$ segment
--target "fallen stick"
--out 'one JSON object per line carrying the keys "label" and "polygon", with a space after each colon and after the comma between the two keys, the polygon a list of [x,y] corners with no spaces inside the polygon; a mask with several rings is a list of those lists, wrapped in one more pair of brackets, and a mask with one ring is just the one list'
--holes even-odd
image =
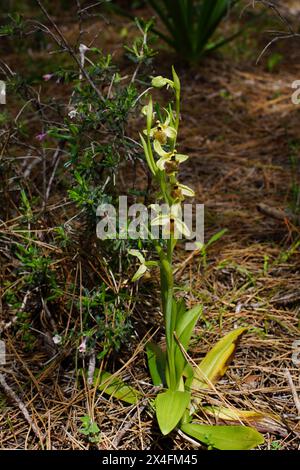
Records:
{"label": "fallen stick", "polygon": [[137,405],[137,409],[136,411],[129,420],[119,432],[118,432],[113,441],[112,444],[115,449],[117,449],[120,442],[125,435],[130,429],[133,425],[136,419],[139,415],[141,413],[144,411],[148,404],[148,398],[146,398],[139,404],[141,405]]}
{"label": "fallen stick", "polygon": [[39,440],[43,439],[42,438],[38,429],[31,418],[27,409],[23,402],[20,399],[7,383],[3,374],[1,372],[0,375],[0,384],[6,394],[12,401],[16,403],[23,415],[25,419],[28,423],[32,429],[34,433]]}
{"label": "fallen stick", "polygon": [[300,418],[300,402],[298,394],[295,386],[291,375],[289,370],[287,369],[286,368],[285,374],[286,378],[291,390],[295,405],[298,413],[298,417]]}
{"label": "fallen stick", "polygon": [[281,220],[283,221],[287,219],[297,225],[299,225],[300,223],[300,216],[289,213],[287,213],[281,210],[274,208],[263,203],[261,203],[257,205],[257,210],[262,213],[277,220]]}

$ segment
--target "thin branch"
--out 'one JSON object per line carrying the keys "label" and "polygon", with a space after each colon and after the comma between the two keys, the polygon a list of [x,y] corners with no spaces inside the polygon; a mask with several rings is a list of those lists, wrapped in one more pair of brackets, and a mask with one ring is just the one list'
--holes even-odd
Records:
{"label": "thin branch", "polygon": [[280,20],[286,27],[288,31],[275,31],[271,33],[276,35],[264,48],[257,59],[256,63],[258,63],[268,49],[276,42],[280,40],[287,39],[296,38],[300,37],[300,34],[295,31],[292,26],[288,19],[281,13],[279,6],[275,2],[267,0],[252,0],[244,7],[243,12],[251,5],[254,9],[257,3],[265,6],[271,9]]}
{"label": "thin branch", "polygon": [[[85,69],[81,64],[79,59],[74,51],[70,46],[61,31],[52,19],[43,5],[40,0],[36,0],[37,3],[40,8],[46,17],[57,33],[62,42],[64,46],[67,50],[78,66],[83,75],[95,92],[101,101],[105,101],[104,98],[98,89]],[[60,42],[56,40],[60,46],[62,46]]]}

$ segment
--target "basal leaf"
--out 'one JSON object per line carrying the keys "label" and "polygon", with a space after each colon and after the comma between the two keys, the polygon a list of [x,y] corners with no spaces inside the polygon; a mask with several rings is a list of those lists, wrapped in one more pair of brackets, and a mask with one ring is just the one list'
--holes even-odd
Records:
{"label": "basal leaf", "polygon": [[192,383],[192,389],[197,390],[205,388],[208,388],[210,383],[214,384],[217,380],[225,374],[236,348],[237,342],[241,336],[248,328],[240,328],[235,330],[234,330],[221,339],[216,344],[206,355],[197,368],[195,368],[194,379]]}
{"label": "basal leaf", "polygon": [[175,361],[177,373],[179,375],[181,375],[186,364],[186,361],[181,349],[188,350],[189,345],[191,338],[193,332],[196,324],[199,318],[202,313],[202,305],[198,305],[188,311],[184,311],[177,319],[176,331],[178,342],[176,345],[175,354]]}
{"label": "basal leaf", "polygon": [[181,430],[188,435],[198,440],[211,448],[222,450],[249,450],[263,443],[265,438],[255,429],[245,426],[221,426],[205,425],[192,423],[190,424],[184,424],[181,426]]}
{"label": "basal leaf", "polygon": [[190,339],[196,324],[202,312],[202,305],[197,305],[189,310],[184,312],[179,318],[177,322],[176,328],[176,332],[179,340],[183,347],[187,350],[190,340]]}
{"label": "basal leaf", "polygon": [[173,391],[169,390],[159,394],[156,398],[155,402],[156,414],[159,426],[161,431],[163,435],[167,435],[176,427],[189,405],[190,399],[190,393],[185,391]]}

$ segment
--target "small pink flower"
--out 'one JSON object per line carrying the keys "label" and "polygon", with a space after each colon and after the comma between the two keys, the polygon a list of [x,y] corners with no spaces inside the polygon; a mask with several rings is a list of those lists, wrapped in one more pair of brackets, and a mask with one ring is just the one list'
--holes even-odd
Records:
{"label": "small pink flower", "polygon": [[44,74],[42,78],[43,78],[44,81],[49,81],[53,76],[53,74],[51,74],[47,73],[49,74]]}
{"label": "small pink flower", "polygon": [[86,347],[87,338],[84,338],[78,348],[79,352],[83,354],[86,352],[87,346]]}
{"label": "small pink flower", "polygon": [[42,141],[46,138],[47,134],[48,133],[41,133],[37,135],[36,134],[36,138],[38,141]]}

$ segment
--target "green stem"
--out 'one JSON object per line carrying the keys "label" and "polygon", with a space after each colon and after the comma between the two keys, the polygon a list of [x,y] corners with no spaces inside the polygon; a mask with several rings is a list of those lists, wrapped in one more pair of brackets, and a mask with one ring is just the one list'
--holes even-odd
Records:
{"label": "green stem", "polygon": [[172,260],[173,250],[173,246],[172,239],[173,241],[173,236],[174,235],[170,234],[170,237],[167,242],[167,258],[170,265],[171,271],[172,269]]}
{"label": "green stem", "polygon": [[177,132],[178,133],[180,117],[180,91],[176,92],[176,113],[175,128]]}

